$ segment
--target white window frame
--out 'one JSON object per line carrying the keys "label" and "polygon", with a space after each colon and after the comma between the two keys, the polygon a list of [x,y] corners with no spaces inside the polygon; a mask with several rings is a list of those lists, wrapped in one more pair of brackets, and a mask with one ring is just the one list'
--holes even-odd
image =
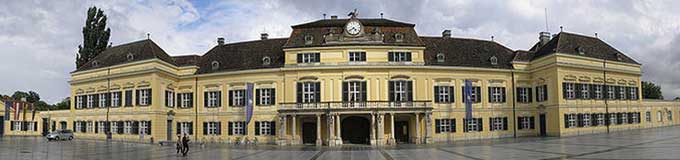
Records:
{"label": "white window frame", "polygon": [[138,92],[140,93],[139,98],[140,102],[138,103],[143,106],[149,105],[149,90],[147,89],[142,89]]}
{"label": "white window frame", "polygon": [[451,125],[452,123],[452,119],[440,119],[439,121],[440,125],[439,123],[440,129],[439,128],[440,132],[441,133],[448,133],[453,132],[453,126]]}
{"label": "white window frame", "polygon": [[271,132],[272,134],[271,125],[272,125],[271,122],[267,121],[263,121],[259,123],[260,125],[259,127],[260,131],[260,135],[272,135]]}
{"label": "white window frame", "polygon": [[546,100],[546,97],[544,95],[545,90],[547,86],[539,86],[537,90],[536,101],[538,102],[542,102]]}
{"label": "white window frame", "polygon": [[173,91],[169,90],[166,93],[166,97],[165,97],[166,99],[167,107],[175,107],[175,93]]}
{"label": "white window frame", "polygon": [[260,100],[260,105],[273,105],[271,97],[273,89],[269,88],[265,88],[267,89],[261,89],[260,92],[260,96],[259,94]]}
{"label": "white window frame", "polygon": [[577,121],[576,123],[577,119],[576,114],[568,114],[568,127],[566,128],[573,128],[577,127]]}
{"label": "white window frame", "polygon": [[566,97],[568,99],[574,99],[576,98],[575,93],[575,83],[565,83],[563,84],[567,86],[563,87],[566,89],[565,93],[567,94]]}
{"label": "white window frame", "polygon": [[[232,101],[233,99],[232,105],[235,106],[245,106],[245,90],[232,90]],[[216,97],[215,99],[215,104],[216,102]]]}
{"label": "white window frame", "polygon": [[601,85],[593,85],[593,90],[594,88],[595,95],[592,95],[596,98],[594,99],[603,99],[603,95],[602,92],[603,86]]}
{"label": "white window frame", "polygon": [[107,132],[104,130],[106,129],[105,124],[107,124],[103,121],[101,121],[97,123],[98,127],[98,133],[103,133]]}
{"label": "white window frame", "polygon": [[468,132],[477,132],[479,131],[477,126],[479,124],[476,118],[470,118],[472,119],[467,119],[467,125],[466,123],[467,131]]}
{"label": "white window frame", "polygon": [[22,123],[26,123],[26,130],[22,130],[25,131],[30,131],[34,130],[33,126],[35,125],[33,125],[34,123],[29,121],[25,121]]}
{"label": "white window frame", "polygon": [[126,134],[131,134],[132,132],[132,122],[130,121],[125,121],[124,124],[123,132]]}
{"label": "white window frame", "polygon": [[615,86],[608,85],[608,87],[607,85],[608,89],[607,93],[608,97],[606,98],[610,99],[614,99],[615,97],[615,93],[616,95],[615,90]]}
{"label": "white window frame", "polygon": [[315,87],[315,83],[313,82],[305,82],[303,83],[302,84],[302,103],[313,103],[318,102],[314,99],[316,99],[316,93],[315,93],[317,89]]}
{"label": "white window frame", "polygon": [[627,95],[625,91],[625,88],[627,87],[622,86],[618,87],[620,88],[619,91],[619,97],[620,95],[619,99],[626,99],[627,96],[625,95]]}
{"label": "white window frame", "polygon": [[590,91],[588,86],[591,84],[582,84],[580,85],[581,87],[580,89],[581,95],[582,96],[578,98],[586,99],[590,99],[591,95],[590,97]]}
{"label": "white window frame", "polygon": [[517,93],[518,91],[519,102],[524,103],[528,103],[529,101],[529,93],[528,93],[531,88],[526,88],[520,87],[522,88],[518,88]]}
{"label": "white window frame", "polygon": [[208,122],[207,125],[207,135],[217,135],[218,131],[217,124],[218,126],[218,122]]}
{"label": "white window frame", "polygon": [[[320,62],[320,57],[316,57],[316,54],[318,53],[298,53],[302,55],[301,57],[302,57],[301,63],[316,63]],[[316,59],[319,58],[319,60]]]}
{"label": "white window frame", "polygon": [[638,99],[637,96],[638,96],[637,93],[637,89],[639,88],[635,87],[631,87],[629,93],[630,91],[630,99],[634,99],[632,100]]}
{"label": "white window frame", "polygon": [[107,103],[106,97],[106,93],[100,93],[99,96],[99,106],[97,107],[101,108],[105,108],[106,106],[106,101]]}
{"label": "white window frame", "polygon": [[140,135],[143,134],[148,135],[148,133],[146,133],[147,128],[150,126],[149,121],[140,121],[139,124],[138,131]]}
{"label": "white window frame", "polygon": [[118,123],[116,122],[111,122],[111,133],[118,133]]}
{"label": "white window frame", "polygon": [[393,60],[395,60],[391,62],[411,62],[406,59],[407,56],[408,58],[407,54],[413,54],[410,52],[389,52],[393,54]]}
{"label": "white window frame", "polygon": [[624,113],[622,114],[621,115],[621,119],[623,120],[622,124],[627,124],[628,122],[628,118],[629,118],[627,114],[628,113]]}
{"label": "white window frame", "polygon": [[504,88],[502,87],[490,87],[491,91],[490,90],[491,98],[490,102],[493,103],[502,103],[503,97],[503,93],[501,88]]}
{"label": "white window frame", "polygon": [[245,122],[232,122],[232,134],[235,135],[244,135],[245,133],[244,126]]}
{"label": "white window frame", "polygon": [[597,118],[598,124],[599,126],[606,125],[605,122],[605,115],[601,113],[599,114],[597,114]]}
{"label": "white window frame", "polygon": [[362,81],[348,81],[347,85],[348,97],[348,101],[351,102],[358,102],[363,101],[362,98],[363,97],[362,92],[363,88],[361,88]]}
{"label": "white window frame", "polygon": [[522,127],[522,129],[532,129],[530,128],[531,126],[530,117],[519,117],[520,119],[520,124]]}
{"label": "white window frame", "polygon": [[83,108],[83,104],[82,103],[83,99],[82,96],[77,96],[75,97],[76,101],[76,108],[78,109]]}
{"label": "white window frame", "polygon": [[[217,106],[218,102],[218,91],[211,91],[207,92],[207,102],[206,107],[219,107]],[[236,103],[233,105],[238,106]],[[233,92],[231,93],[235,93],[237,92]],[[235,95],[230,95],[232,96],[236,95],[234,94]]]}
{"label": "white window frame", "polygon": [[583,114],[582,117],[583,118],[582,122],[582,126],[584,127],[588,127],[592,126],[591,115],[589,114]]}
{"label": "white window frame", "polygon": [[94,125],[92,121],[87,121],[86,124],[86,132],[91,133],[95,132],[94,131]]}
{"label": "white window frame", "polygon": [[504,127],[504,120],[503,122],[504,118],[502,117],[496,117],[492,118],[492,123],[491,121],[493,128],[490,129],[493,131],[502,131]]}
{"label": "white window frame", "polygon": [[94,104],[94,95],[87,95],[87,108],[93,108]]}
{"label": "white window frame", "polygon": [[122,92],[114,92],[112,93],[111,94],[111,106],[119,107],[121,105],[118,105],[120,101],[120,93]]}
{"label": "white window frame", "polygon": [[191,104],[190,105],[191,101],[191,97],[192,98],[194,97],[190,96],[190,93],[180,93],[179,95],[181,100],[180,105],[179,107],[184,108],[188,108]]}
{"label": "white window frame", "polygon": [[12,121],[15,123],[13,123],[15,130],[22,131],[22,127],[21,129],[22,125],[22,121]]}
{"label": "white window frame", "polygon": [[[348,52],[348,60],[349,62],[365,62],[365,60],[366,52],[360,51],[352,51]],[[364,60],[362,61],[362,53],[363,54]]]}
{"label": "white window frame", "polygon": [[618,120],[617,114],[611,113],[610,114],[609,120],[610,124],[609,122],[610,125],[617,124]]}
{"label": "white window frame", "polygon": [[638,114],[633,114],[631,118],[632,118],[633,122],[633,123],[637,123],[639,120],[638,116],[636,115]]}
{"label": "white window frame", "polygon": [[189,132],[191,128],[190,127],[191,122],[180,122],[180,132],[181,134],[185,134],[190,135]]}

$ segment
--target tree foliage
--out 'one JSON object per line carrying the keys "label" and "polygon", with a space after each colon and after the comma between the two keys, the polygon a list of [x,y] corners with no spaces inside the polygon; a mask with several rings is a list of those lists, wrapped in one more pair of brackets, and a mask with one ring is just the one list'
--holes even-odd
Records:
{"label": "tree foliage", "polygon": [[76,59],[76,68],[80,68],[84,64],[96,57],[100,53],[105,50],[109,42],[110,32],[110,28],[107,28],[106,25],[107,17],[102,10],[95,7],[90,7],[87,12],[87,18],[85,22],[85,25],[82,30],[83,36],[83,44],[78,46],[78,53]]}
{"label": "tree foliage", "polygon": [[663,99],[662,90],[661,92],[661,87],[651,82],[643,81],[642,82],[642,94],[643,98],[648,99]]}

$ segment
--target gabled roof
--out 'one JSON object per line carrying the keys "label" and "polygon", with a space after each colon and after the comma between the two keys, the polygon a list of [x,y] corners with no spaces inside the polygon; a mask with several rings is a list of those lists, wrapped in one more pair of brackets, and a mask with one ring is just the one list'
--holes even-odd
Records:
{"label": "gabled roof", "polygon": [[565,32],[560,32],[547,43],[536,50],[535,55],[532,59],[535,59],[552,54],[557,53],[569,54],[574,55],[600,59],[605,59],[609,61],[613,61],[636,64],[640,64],[633,59],[623,53],[612,47],[610,45],[598,38]]}
{"label": "gabled roof", "polygon": [[[426,45],[425,54],[425,65],[446,66],[452,66],[475,67],[488,68],[511,69],[512,67],[511,62],[514,57],[513,51],[498,43],[492,41],[472,39],[448,37],[420,37]],[[438,62],[436,56],[440,53],[444,55],[444,62]],[[494,55],[497,59],[497,64],[493,65],[490,60]]]}
{"label": "gabled roof", "polygon": [[[241,42],[216,46],[210,50],[204,55],[201,57],[197,64],[199,68],[196,74],[202,74],[226,71],[232,71],[249,69],[272,68],[278,68],[283,67],[285,58],[284,55],[283,46],[288,39],[286,38],[280,38],[276,39],[271,39]],[[263,64],[263,57],[270,57],[270,64],[266,65]],[[212,68],[212,62],[215,61],[219,63],[219,68],[215,69]]]}
{"label": "gabled roof", "polygon": [[[351,19],[321,19],[323,20],[318,20],[313,22],[305,23],[292,26],[293,29],[302,28],[326,27],[344,27],[344,25]],[[383,18],[377,19],[365,19],[361,18],[363,19],[357,19],[365,26],[370,26],[393,27],[413,27],[416,25],[414,24],[406,23]]]}
{"label": "gabled roof", "polygon": [[[106,67],[121,64],[150,59],[157,58],[161,60],[169,63],[175,65],[174,60],[166,52],[150,39],[142,40],[119,45],[108,48],[100,53],[100,54],[93,59],[83,65],[74,72]],[[134,57],[132,60],[128,60],[127,55],[130,54]],[[94,64],[96,61],[96,65]]]}

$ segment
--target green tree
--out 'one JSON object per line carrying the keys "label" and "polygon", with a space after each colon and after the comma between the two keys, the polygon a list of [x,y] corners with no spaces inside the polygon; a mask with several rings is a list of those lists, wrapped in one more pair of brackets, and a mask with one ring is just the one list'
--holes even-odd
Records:
{"label": "green tree", "polygon": [[19,91],[15,91],[13,95],[11,97],[12,99],[17,100],[21,100],[22,98],[26,98],[28,101],[29,94],[27,92]]}
{"label": "green tree", "polygon": [[643,81],[642,82],[642,94],[643,98],[648,99],[663,99],[662,90],[661,92],[661,87],[651,82]]}
{"label": "green tree", "polygon": [[675,97],[674,100],[676,101],[680,101],[680,97]]}
{"label": "green tree", "polygon": [[65,98],[60,102],[54,105],[53,108],[50,109],[55,110],[66,110],[70,109],[70,97],[67,97]]}
{"label": "green tree", "polygon": [[95,7],[90,7],[87,12],[87,18],[84,26],[82,30],[83,36],[83,44],[78,46],[78,53],[76,59],[76,68],[80,68],[84,64],[96,57],[100,53],[105,50],[109,42],[110,34],[110,28],[106,28],[106,23],[107,17],[102,10]]}

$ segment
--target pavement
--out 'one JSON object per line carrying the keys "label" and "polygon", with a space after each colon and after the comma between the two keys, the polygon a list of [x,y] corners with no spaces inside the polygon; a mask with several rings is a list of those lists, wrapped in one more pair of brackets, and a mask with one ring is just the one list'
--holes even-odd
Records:
{"label": "pavement", "polygon": [[607,134],[598,134],[567,137],[534,137],[460,141],[448,144],[421,145],[405,144],[387,147],[373,147],[365,145],[345,145],[341,147],[291,146],[258,145],[234,146],[223,144],[208,144],[203,147],[196,145],[191,148],[189,154],[185,157],[177,155],[174,146],[164,146],[148,144],[121,142],[110,142],[98,140],[81,140],[49,142],[39,137],[0,137],[0,160],[97,160],[134,160],[141,159],[145,160],[176,159],[227,159],[242,160],[253,159],[276,160],[311,160],[318,159],[345,160],[350,159],[369,160],[402,160],[417,159],[422,160],[445,159],[501,159],[505,160],[516,159],[664,159],[680,159],[680,125],[670,127],[614,132]]}

